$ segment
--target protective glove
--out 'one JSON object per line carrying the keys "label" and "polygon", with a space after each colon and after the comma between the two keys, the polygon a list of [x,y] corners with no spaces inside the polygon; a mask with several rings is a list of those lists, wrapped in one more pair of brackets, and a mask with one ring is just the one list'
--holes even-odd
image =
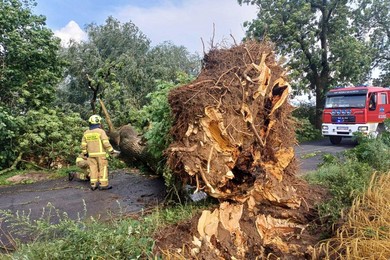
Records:
{"label": "protective glove", "polygon": [[114,149],[111,151],[110,150],[110,155],[113,156],[118,156],[120,153],[121,152]]}

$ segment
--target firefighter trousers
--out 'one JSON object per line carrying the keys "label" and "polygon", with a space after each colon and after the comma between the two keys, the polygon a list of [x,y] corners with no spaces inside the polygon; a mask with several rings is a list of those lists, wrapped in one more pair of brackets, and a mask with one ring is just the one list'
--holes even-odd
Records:
{"label": "firefighter trousers", "polygon": [[88,162],[90,169],[90,181],[91,187],[96,187],[100,184],[100,187],[107,187],[108,185],[108,162],[106,158],[107,157],[88,157]]}

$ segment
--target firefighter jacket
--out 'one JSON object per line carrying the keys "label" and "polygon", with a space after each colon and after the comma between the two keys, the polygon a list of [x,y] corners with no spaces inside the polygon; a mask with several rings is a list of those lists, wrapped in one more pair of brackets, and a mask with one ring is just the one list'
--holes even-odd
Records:
{"label": "firefighter jacket", "polygon": [[90,129],[85,131],[82,138],[81,149],[83,154],[88,154],[88,157],[104,157],[106,156],[106,152],[112,152],[113,148],[109,142],[108,136],[107,135],[103,129],[99,128],[93,128],[95,129]]}

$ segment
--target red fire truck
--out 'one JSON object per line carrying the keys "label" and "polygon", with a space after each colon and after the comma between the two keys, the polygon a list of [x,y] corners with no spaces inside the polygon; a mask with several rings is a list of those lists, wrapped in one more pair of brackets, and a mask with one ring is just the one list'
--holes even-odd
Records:
{"label": "red fire truck", "polygon": [[390,118],[390,89],[379,87],[346,87],[333,89],[328,92],[326,96],[326,100],[322,118],[322,136],[328,136],[332,144],[339,144],[343,138],[351,138],[355,132],[362,132],[363,134],[375,137],[385,130],[383,122],[386,118]]}

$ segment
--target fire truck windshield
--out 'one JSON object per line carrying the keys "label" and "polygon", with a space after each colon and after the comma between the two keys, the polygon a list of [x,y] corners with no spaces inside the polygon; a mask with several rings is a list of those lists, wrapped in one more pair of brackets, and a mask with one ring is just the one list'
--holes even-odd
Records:
{"label": "fire truck windshield", "polygon": [[363,108],[365,107],[366,99],[366,95],[334,95],[330,96],[327,96],[325,106],[325,108]]}

